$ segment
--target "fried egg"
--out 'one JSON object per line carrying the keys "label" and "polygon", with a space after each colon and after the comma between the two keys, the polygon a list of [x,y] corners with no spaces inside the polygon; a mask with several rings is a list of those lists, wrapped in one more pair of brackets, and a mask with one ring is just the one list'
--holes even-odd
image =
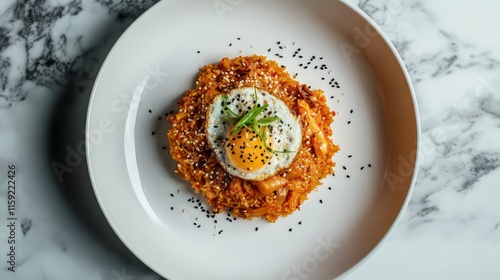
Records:
{"label": "fried egg", "polygon": [[[299,121],[295,115],[282,100],[261,89],[250,87],[235,89],[227,94],[221,94],[215,97],[207,110],[206,127],[207,140],[215,156],[224,169],[230,174],[246,180],[260,181],[272,176],[292,163],[300,149],[302,140],[302,128]],[[257,108],[264,108],[255,118],[258,124],[248,123],[244,126],[238,126],[239,121]]]}

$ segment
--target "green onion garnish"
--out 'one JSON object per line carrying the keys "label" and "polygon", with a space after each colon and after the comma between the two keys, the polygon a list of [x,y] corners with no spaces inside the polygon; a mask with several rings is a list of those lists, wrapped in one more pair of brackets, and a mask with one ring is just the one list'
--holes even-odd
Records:
{"label": "green onion garnish", "polygon": [[[260,126],[267,126],[277,121],[282,119],[278,117],[267,117],[257,120],[257,118],[268,106],[268,104],[264,104],[263,106],[254,106],[254,108],[248,111],[241,117],[233,111],[228,107],[227,102],[228,96],[224,95],[222,104],[224,108],[231,116],[223,116],[224,119],[230,121],[236,121],[235,127],[231,133],[231,135],[235,135],[244,127],[245,127],[252,131],[256,132],[259,137],[262,141],[266,150],[274,154],[281,153],[293,153],[293,151],[289,151],[285,150],[281,151],[274,150],[267,146],[267,133],[264,127],[262,134],[260,131]],[[258,97],[256,88],[254,86],[254,90],[255,104],[259,105],[258,104]]]}
{"label": "green onion garnish", "polygon": [[240,117],[240,116],[230,109],[227,104],[228,97],[227,95],[223,95],[223,100],[222,104],[224,108],[224,109],[232,115],[232,117],[227,117],[230,118],[234,118],[239,119]]}

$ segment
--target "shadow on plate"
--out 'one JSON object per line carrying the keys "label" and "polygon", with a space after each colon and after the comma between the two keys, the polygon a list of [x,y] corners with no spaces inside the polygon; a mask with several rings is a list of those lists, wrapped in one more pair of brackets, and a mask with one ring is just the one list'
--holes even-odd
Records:
{"label": "shadow on plate", "polygon": [[51,127],[48,140],[51,164],[57,163],[58,168],[55,177],[59,183],[59,187],[68,207],[76,219],[80,220],[90,236],[94,237],[102,247],[115,252],[126,260],[129,264],[139,267],[145,271],[150,270],[126,248],[108,223],[101,209],[95,196],[89,175],[85,153],[85,129],[88,104],[96,75],[103,62],[105,57],[120,34],[114,34],[113,38],[109,40],[94,53],[89,53],[83,56],[80,61],[83,65],[81,72],[74,73],[69,77],[60,94],[60,98],[54,108],[51,118]]}
{"label": "shadow on plate", "polygon": [[163,164],[164,169],[174,181],[178,182],[178,184],[183,186],[187,189],[189,189],[189,184],[185,181],[180,178],[175,172],[177,168],[177,164],[170,155],[170,148],[167,136],[167,131],[171,128],[171,124],[166,120],[167,116],[173,114],[177,113],[177,103],[175,102],[170,104],[167,104],[162,108],[158,123],[156,125],[154,130],[158,135],[156,143],[158,152],[159,150],[160,152],[156,154],[161,157],[161,161]]}

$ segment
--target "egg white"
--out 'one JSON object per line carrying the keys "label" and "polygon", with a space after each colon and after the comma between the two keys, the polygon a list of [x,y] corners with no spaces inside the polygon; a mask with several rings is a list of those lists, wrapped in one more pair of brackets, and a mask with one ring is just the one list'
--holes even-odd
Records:
{"label": "egg white", "polygon": [[226,154],[226,141],[235,123],[234,121],[229,121],[224,116],[229,116],[224,109],[223,102],[223,95],[216,96],[207,111],[206,132],[208,142],[219,162],[228,173],[246,180],[260,181],[272,176],[292,163],[300,148],[302,140],[302,128],[300,122],[283,101],[267,92],[257,88],[250,87],[235,89],[228,93],[228,103],[227,107],[241,116],[250,110],[254,108],[255,94],[256,92],[258,103],[262,105],[268,104],[267,109],[256,118],[259,119],[266,117],[278,117],[282,120],[273,122],[270,126],[271,134],[268,134],[268,138],[273,138],[272,143],[272,149],[278,151],[291,151],[288,153],[281,153],[273,154],[268,164],[255,171],[242,170],[233,165]]}

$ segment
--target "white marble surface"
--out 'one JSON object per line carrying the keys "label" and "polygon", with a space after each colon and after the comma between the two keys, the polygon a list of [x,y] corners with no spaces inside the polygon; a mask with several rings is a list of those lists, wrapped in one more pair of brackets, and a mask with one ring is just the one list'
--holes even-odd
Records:
{"label": "white marble surface", "polygon": [[[475,279],[500,279],[500,75],[499,0],[420,1],[352,0],[381,26],[399,51],[408,69],[416,91],[422,126],[422,156],[417,183],[409,206],[395,230],[385,243],[376,250],[367,262],[347,279],[429,279],[452,280]],[[86,173],[86,166],[77,148],[81,140],[88,94],[98,69],[112,44],[128,25],[154,2],[126,0],[50,0],[30,1],[1,0],[0,8],[0,170],[4,187],[7,164],[15,163],[17,167],[17,200],[16,215],[18,219],[17,250],[17,267],[15,273],[9,272],[5,257],[7,237],[4,228],[0,229],[0,279],[52,279],[117,279],[162,279],[138,261],[116,250],[116,241],[105,237],[110,229],[97,211],[89,193],[78,187],[89,183],[77,175]],[[58,181],[50,164],[71,150],[75,150],[74,167]],[[0,218],[3,227],[7,214],[4,210],[7,193],[3,186],[0,192]]]}

